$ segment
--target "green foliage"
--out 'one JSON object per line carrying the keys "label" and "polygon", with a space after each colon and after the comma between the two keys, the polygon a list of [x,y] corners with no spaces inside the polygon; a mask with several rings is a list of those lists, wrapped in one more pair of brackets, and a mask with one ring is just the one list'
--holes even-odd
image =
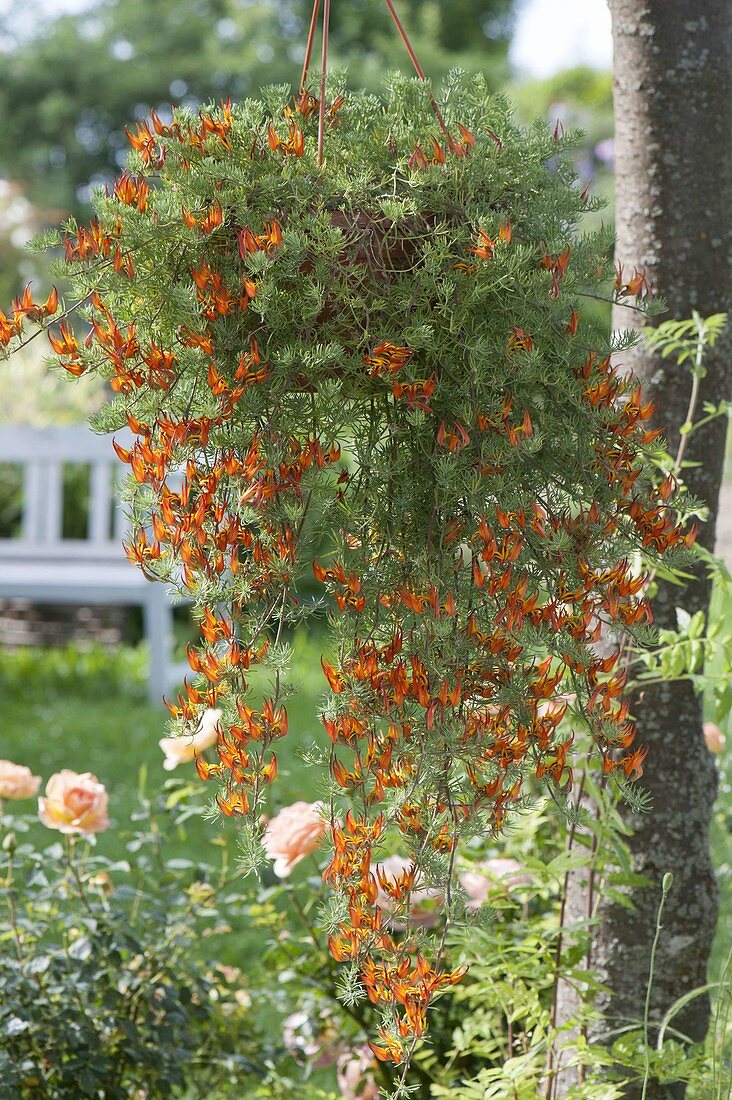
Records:
{"label": "green foliage", "polygon": [[[449,585],[462,610],[471,605],[476,567],[461,570],[436,544],[447,523],[470,532],[484,514],[498,528],[505,513],[523,527],[532,506],[553,515],[552,530],[528,536],[517,564],[536,599],[548,605],[555,584],[582,592],[588,576],[634,553],[639,520],[597,525],[577,561],[573,528],[586,509],[616,510],[617,479],[605,470],[618,426],[605,400],[587,406],[610,347],[591,322],[577,338],[574,307],[601,288],[609,237],[576,235],[584,204],[564,152],[573,146],[541,128],[521,132],[504,100],[489,97],[484,81],[453,73],[440,94],[447,125],[456,134],[462,124],[479,135],[476,144],[420,170],[414,148],[429,150],[435,123],[422,82],[393,78],[383,100],[363,94],[347,95],[326,135],[326,165],[315,161],[313,120],[304,119],[304,150],[283,151],[283,91],[277,87],[216,116],[179,113],[173,123],[139,129],[127,184],[96,197],[103,251],[93,262],[74,254],[74,225],[69,225],[73,284],[98,338],[74,352],[73,366],[108,378],[121,395],[95,419],[99,429],[118,428],[129,414],[144,425],[159,416],[211,425],[211,446],[241,448],[241,439],[253,439],[271,469],[287,470],[294,438],[299,448],[323,437],[335,455],[342,440],[347,462],[338,472],[349,489],[334,493],[335,476],[314,463],[291,500],[271,505],[277,529],[299,530],[296,578],[309,571],[319,531],[339,530],[365,588],[394,596],[413,586]],[[243,612],[262,601],[257,581],[240,569],[231,578],[220,571],[182,579],[201,606],[232,601]],[[537,658],[547,653],[582,667],[588,653],[580,637],[526,621],[522,641]],[[454,634],[449,619],[435,623],[426,657],[435,682],[447,667],[468,667],[472,641]],[[270,525],[232,482],[223,494],[241,522],[258,531],[280,560],[275,569],[285,587],[293,582]],[[140,373],[132,362],[143,348],[173,347],[174,381]],[[397,383],[368,357],[385,340],[401,346],[413,360]],[[529,670],[514,669],[494,698],[514,708],[529,693]],[[139,469],[130,490],[135,521],[141,530],[156,501]],[[147,573],[181,580],[174,549],[149,554],[142,548]],[[255,340],[267,386],[233,383]],[[655,491],[648,467],[637,467],[633,507],[644,508]],[[241,244],[272,225],[282,223],[282,240],[255,247]],[[268,619],[261,606],[239,630],[253,641]],[[346,617],[336,628],[341,660],[355,621]],[[111,248],[134,263],[134,277],[105,260]],[[129,339],[129,354],[111,353],[105,331],[111,320],[114,341]],[[278,691],[284,665],[272,648],[267,660]],[[441,773],[444,761],[423,748],[421,767]],[[236,402],[216,419],[217,397],[235,390]],[[476,254],[476,232],[493,238],[489,256]],[[199,343],[215,331],[215,359]],[[491,608],[480,629],[491,629],[501,608]],[[191,451],[176,445],[174,462],[181,466]],[[376,559],[367,549],[383,542],[391,548]],[[231,296],[240,286],[255,286],[241,302]],[[550,267],[566,251],[559,277]],[[507,421],[511,405],[518,413],[515,429]]]}
{"label": "green foliage", "polygon": [[610,137],[613,131],[612,74],[584,67],[576,67],[541,80],[526,80],[512,90],[517,108],[523,118],[531,119],[539,115],[549,118],[550,113],[561,114],[563,123],[582,127],[591,143]]}
{"label": "green foliage", "polygon": [[[20,352],[5,364],[0,376],[0,406],[2,423],[22,424],[43,429],[53,424],[76,424],[85,420],[99,408],[105,398],[105,386],[99,379],[81,378],[73,386],[56,370],[49,370],[49,364],[42,359],[47,350],[36,343]],[[17,290],[17,278],[13,288],[8,287],[8,298]]]}
{"label": "green foliage", "polygon": [[[608,234],[582,235],[577,228],[587,203],[567,155],[578,138],[518,127],[505,100],[489,97],[485,81],[453,71],[439,93],[440,135],[424,82],[391,77],[383,97],[344,92],[336,78],[326,110],[325,161],[316,153],[315,101],[269,86],[259,99],[137,123],[128,169],[112,189],[95,193],[96,219],[88,229],[68,222],[64,265],[75,294],[70,303],[93,327],[83,343],[66,325],[50,335],[62,366],[106,378],[118,396],[94,420],[102,431],[129,426],[138,440],[117,452],[132,468],[129,491],[134,533],[128,551],[150,577],[170,580],[194,598],[204,640],[188,654],[199,681],[172,705],[179,733],[191,733],[202,705],[222,709],[217,764],[197,761],[202,778],[221,777],[217,804],[227,816],[249,816],[242,856],[248,870],[264,862],[254,845],[278,765],[270,746],[287,733],[288,651],[283,632],[303,615],[292,593],[311,568],[333,598],[334,663],[323,663],[332,691],[322,715],[335,749],[324,785],[336,854],[328,880],[341,897],[326,908],[332,958],[358,961],[344,979],[346,1004],[355,1010],[363,990],[380,1009],[382,1053],[404,1067],[391,1077],[395,1098],[411,1088],[406,1038],[422,1036],[428,1002],[462,973],[429,971],[425,934],[409,925],[404,939],[381,936],[370,861],[402,844],[430,889],[449,888],[460,845],[504,827],[509,808],[520,814],[541,791],[561,802],[593,742],[607,772],[638,776],[643,750],[617,758],[633,739],[612,665],[593,649],[602,622],[630,635],[647,617],[643,574],[686,537],[649,458],[659,447],[643,424],[652,411],[610,364],[615,345],[580,311],[584,297],[631,298],[642,312],[649,291],[642,272],[609,288]],[[542,1029],[539,1001],[526,1009],[529,1040],[515,1070],[537,1074],[536,1037]],[[252,667],[269,679],[261,712],[251,707]],[[42,317],[42,306],[18,305],[12,326]],[[340,822],[365,846],[351,866]],[[447,928],[464,914],[464,903],[446,894]],[[577,857],[566,852],[547,872],[564,877]],[[330,534],[329,568],[314,560]],[[554,990],[562,959],[547,984]]]}
{"label": "green foliage", "polygon": [[[681,606],[676,607],[678,630],[660,630],[655,643],[637,652],[629,667],[640,666],[635,676],[638,683],[689,678],[698,692],[708,692],[714,696],[716,721],[724,722],[732,707],[730,672],[732,668],[732,639],[723,616],[716,615],[714,605],[707,616],[700,610],[692,616]],[[730,415],[732,404],[726,400],[714,405],[707,403],[699,409],[700,384],[706,373],[705,356],[724,331],[728,319],[724,313],[704,318],[695,311],[690,319],[682,321],[666,321],[643,332],[645,344],[664,358],[673,357],[679,365],[688,367],[691,381],[688,411],[680,430],[681,438],[676,456],[659,455],[657,461],[676,479],[681,479],[686,465],[684,458],[689,437],[702,430],[717,417]],[[730,576],[724,561],[698,546],[694,552],[715,585],[715,601],[728,598],[730,590]],[[680,510],[688,517],[696,515],[705,520],[707,511],[703,503],[690,499],[683,491],[677,499]],[[679,599],[683,600],[683,588],[690,575],[682,570],[665,570],[662,565],[654,574],[680,587]]]}
{"label": "green foliage", "polygon": [[[183,110],[146,145],[142,126],[126,186],[95,199],[108,250],[91,263],[72,259],[75,288],[98,339],[67,363],[109,378],[123,395],[97,419],[100,428],[120,427],[130,413],[149,443],[147,424],[204,422],[213,435],[170,446],[171,466],[205,460],[221,471],[242,440],[260,440],[268,471],[285,470],[293,445],[339,441],[347,455],[339,475],[354,488],[335,494],[335,471],[305,475],[301,492],[272,505],[269,528],[240,484],[232,481],[221,498],[243,529],[262,538],[263,554],[279,551],[272,587],[284,593],[278,621],[252,575],[204,566],[183,578],[202,610],[228,603],[245,642],[273,641],[266,665],[276,706],[287,694],[288,651],[281,641],[293,564],[272,533],[296,530],[307,552],[294,562],[295,573],[308,566],[321,529],[339,530],[340,549],[359,549],[357,581],[371,586],[368,637],[389,642],[382,609],[406,591],[416,604],[431,585],[437,599],[433,624],[420,634],[419,607],[398,622],[408,633],[415,679],[418,658],[431,684],[469,681],[480,686],[466,703],[506,710],[506,730],[491,729],[487,757],[503,734],[537,734],[535,667],[547,652],[574,691],[573,728],[590,724],[590,688],[578,678],[594,656],[583,628],[548,630],[523,610],[509,630],[528,664],[492,660],[489,672],[476,671],[474,646],[454,629],[439,603],[452,583],[461,613],[476,606],[481,574],[476,524],[527,528],[526,507],[535,502],[538,528],[523,541],[515,567],[540,609],[569,588],[577,591],[640,552],[640,535],[627,516],[610,527],[576,524],[597,507],[602,520],[619,512],[612,474],[613,436],[625,431],[596,359],[611,350],[598,327],[587,323],[577,337],[575,305],[601,290],[608,240],[576,234],[584,205],[560,143],[541,128],[520,132],[503,101],[487,99],[485,85],[451,75],[440,99],[451,130],[462,122],[480,135],[470,155],[428,165],[435,125],[419,83],[394,79],[383,102],[367,95],[348,97],[326,135],[327,165],[315,161],[311,125],[302,159],[283,156],[274,143],[285,131],[283,91],[275,88],[233,110],[195,116]],[[522,906],[496,897],[494,920],[465,935],[465,897],[446,894],[446,965],[473,962],[470,981],[437,999],[432,1015],[435,1050],[418,1053],[405,1089],[390,1069],[380,1071],[397,1094],[534,1097],[555,1044],[551,1013],[559,979],[593,983],[582,965],[586,927],[567,937],[560,901],[569,869],[586,865],[619,904],[632,877],[610,790],[598,822],[584,821],[578,804],[567,813],[569,825],[546,841],[553,857],[525,891]],[[323,882],[316,878],[303,898],[292,892],[287,898],[302,920],[303,934],[292,939],[272,902],[280,886],[249,904],[246,915],[273,938],[264,959],[275,970],[287,955],[300,999],[311,1020],[323,1020],[317,1001],[340,989],[354,1042],[374,1030],[379,1014],[363,1001],[364,975],[349,967],[340,983],[311,915]],[[148,977],[161,972],[180,1031],[161,1035],[171,1049],[194,1046],[191,1034],[205,1018],[205,988],[184,967],[171,974],[150,947],[104,939],[96,952],[83,913],[72,922],[85,929],[97,984],[121,1019],[129,1019],[129,1003],[113,996],[101,961],[116,953],[127,968],[142,954],[153,967],[134,1004],[149,1008],[134,1024],[159,1029]],[[414,786],[432,814],[470,801],[471,768],[487,761],[465,749],[462,717],[417,742]],[[552,796],[571,783],[553,726],[525,768],[518,757],[489,765],[481,779],[510,783],[520,813],[549,767]],[[707,656],[702,622],[680,615],[680,633],[661,638],[653,674],[698,676]],[[125,1056],[115,1046],[99,1072],[123,1073],[128,1062],[145,1063],[146,1088],[184,1088],[179,1063]],[[260,343],[269,383],[244,389],[225,415],[215,397],[231,389],[254,339]],[[363,370],[379,341],[406,345],[413,362],[398,383]],[[634,507],[651,510],[656,490],[643,434],[628,460]],[[464,869],[418,840],[411,847],[429,885],[453,879]],[[145,387],[136,374],[140,349],[172,348],[177,370]],[[476,581],[439,539],[456,517],[467,524]],[[649,1075],[661,1062],[634,1035],[616,1040],[618,1060]],[[327,787],[333,821],[348,801],[339,791],[348,786],[366,814],[375,790],[333,777]],[[622,1094],[599,1084],[604,1055],[580,1045],[575,1056],[588,1066],[585,1097]],[[329,699],[325,716],[333,722],[367,705],[369,687],[356,685],[351,697]],[[503,408],[506,432],[472,443],[459,435],[477,416],[498,423]],[[133,511],[142,541],[156,494],[132,484]],[[360,639],[353,619],[343,616],[336,627],[341,668]],[[211,289],[211,263],[225,288],[246,289],[235,310],[220,308]],[[253,249],[242,246],[242,233],[260,234],[275,222],[283,228],[282,245]],[[181,579],[174,551],[140,558],[151,573]],[[393,920],[394,939],[406,962],[425,938]],[[428,721],[410,702],[399,751],[412,766],[413,722]],[[627,730],[594,728],[609,767]],[[507,609],[487,601],[479,609],[486,638],[494,637]],[[472,830],[477,854],[482,834],[503,822],[496,798]],[[691,1074],[696,1055],[668,1041],[673,1074]],[[325,927],[342,932],[346,901],[325,899]],[[59,1074],[69,1068],[68,1021],[59,1013]],[[392,823],[407,804],[405,793],[379,794]],[[215,325],[216,359],[208,362],[188,336],[210,336]],[[50,974],[59,985],[86,978],[64,960]],[[92,989],[84,1052],[99,1042]],[[274,1076],[259,1095],[284,1096],[291,1081]],[[222,695],[225,726],[235,728],[237,697]],[[252,802],[255,815],[265,806],[260,758]],[[19,1042],[34,1026],[18,1013],[10,1038]],[[678,355],[689,332],[676,330],[665,349]],[[701,328],[696,326],[695,384],[702,372]],[[67,956],[78,939],[67,920],[61,934]],[[525,420],[508,428],[507,394]],[[434,412],[444,438],[453,431],[455,446],[443,447],[431,424]],[[396,403],[411,386],[421,397],[405,409]],[[245,855],[251,865],[264,862],[248,837]],[[469,827],[452,824],[456,840],[468,841]],[[645,565],[656,569],[658,554],[646,550]],[[26,986],[14,992],[27,1013]],[[565,248],[572,263],[556,271]],[[480,231],[491,243],[480,257]],[[386,843],[405,843],[393,828]],[[542,521],[561,516],[549,533]],[[165,899],[166,918],[179,903]]]}
{"label": "green foliage", "polygon": [[[692,676],[702,670],[706,661],[711,657],[713,642],[711,638],[705,637],[705,616],[703,612],[698,612],[692,617],[682,608],[677,608],[678,631],[658,630],[658,647],[644,651],[639,659],[645,667],[644,671],[638,674],[638,680],[658,679],[669,680]],[[724,642],[728,653],[731,640],[727,637]]]}
{"label": "green foliage", "polygon": [[46,706],[58,705],[66,697],[80,694],[85,700],[119,695],[128,702],[143,695],[147,668],[147,655],[144,650],[121,647],[113,652],[97,646],[71,646],[63,648],[43,650],[30,647],[12,652],[3,652],[0,658],[0,689],[9,697],[20,702],[26,708],[32,700],[39,699]]}
{"label": "green foliage", "polygon": [[133,860],[114,861],[90,853],[86,842],[75,839],[40,849],[25,841],[26,820],[7,817],[0,883],[0,903],[2,907],[0,973],[4,996],[0,1013],[0,1095],[7,1100],[39,1100],[63,1096],[123,1098],[142,1088],[151,1100],[194,1090],[195,1094],[238,1095],[247,1080],[263,1077],[270,1048],[249,1011],[250,1000],[236,990],[235,978],[209,958],[201,959],[193,949],[199,936],[209,934],[223,917],[227,904],[217,868],[164,857],[158,844],[129,845]]}
{"label": "green foliage", "polygon": [[703,359],[706,350],[713,347],[726,328],[727,315],[722,313],[703,318],[695,311],[690,319],[682,320],[667,320],[655,327],[645,330],[643,336],[645,342],[650,349],[659,352],[664,359],[672,355],[681,366],[691,359]]}

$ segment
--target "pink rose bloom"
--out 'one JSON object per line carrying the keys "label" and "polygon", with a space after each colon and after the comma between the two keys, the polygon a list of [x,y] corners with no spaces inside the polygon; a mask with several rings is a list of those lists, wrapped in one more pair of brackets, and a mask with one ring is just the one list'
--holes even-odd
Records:
{"label": "pink rose bloom", "polygon": [[65,769],[49,778],[46,788],[46,797],[39,797],[39,817],[42,823],[65,834],[92,834],[105,830],[109,825],[107,791],[94,775],[87,773],[79,774],[73,771]]}
{"label": "pink rose bloom", "polygon": [[726,743],[726,737],[715,723],[707,722],[703,724],[703,729],[706,745],[708,750],[718,756],[723,750]]}
{"label": "pink rose bloom", "polygon": [[315,1016],[308,1012],[301,1010],[289,1015],[283,1022],[283,1041],[286,1048],[295,1060],[312,1062],[312,1068],[325,1068],[335,1062],[337,1050],[335,1044],[338,1038],[338,1034],[328,1013],[322,1011]]}
{"label": "pink rose bloom", "polygon": [[363,1046],[354,1050],[343,1053],[339,1058],[337,1064],[337,1084],[343,1100],[379,1100],[380,1092],[371,1073],[375,1064],[373,1055],[368,1046]]}
{"label": "pink rose bloom", "polygon": [[302,1011],[298,1011],[289,1015],[283,1022],[283,1041],[286,1048],[291,1055],[297,1059],[301,1058],[310,1059],[319,1053],[320,1047],[313,1032],[313,1020],[309,1013]]}
{"label": "pink rose bloom", "polygon": [[[387,880],[394,883],[413,867],[412,860],[400,855],[393,855],[373,866],[373,872],[377,882],[377,890],[376,905],[389,915],[397,913],[400,918],[406,915],[406,899],[397,901],[385,890],[379,881],[380,874]],[[409,903],[409,922],[425,927],[435,924],[439,916],[438,910],[443,900],[443,893],[439,890],[425,887],[422,883],[418,872],[410,892]],[[391,920],[391,926],[395,929],[402,929],[406,927],[403,922]]]}
{"label": "pink rose bloom", "polygon": [[207,709],[203,714],[198,728],[195,734],[178,737],[166,737],[159,740],[159,745],[165,756],[163,766],[165,770],[173,770],[178,764],[189,762],[216,743],[218,736],[221,713],[220,709]]}
{"label": "pink rose bloom", "polygon": [[41,777],[33,775],[28,767],[15,764],[7,760],[0,760],[0,799],[16,800],[34,797],[37,793],[41,782]]}
{"label": "pink rose bloom", "polygon": [[460,876],[460,883],[468,896],[466,908],[471,910],[478,909],[489,900],[491,895],[508,893],[512,887],[523,885],[531,881],[531,877],[517,860],[510,858],[495,857],[485,861],[472,870],[464,871]]}
{"label": "pink rose bloom", "polygon": [[266,827],[262,840],[263,846],[269,858],[274,860],[273,870],[278,877],[285,878],[300,861],[317,850],[328,824],[321,815],[322,802],[309,803],[299,801],[283,809],[270,820]]}

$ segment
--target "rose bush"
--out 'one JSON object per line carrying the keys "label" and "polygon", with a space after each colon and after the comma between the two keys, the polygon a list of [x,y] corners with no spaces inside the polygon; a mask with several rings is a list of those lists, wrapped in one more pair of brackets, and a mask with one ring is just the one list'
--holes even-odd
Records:
{"label": "rose bush", "polygon": [[342,1100],[379,1100],[380,1091],[373,1077],[374,1060],[372,1052],[368,1046],[363,1046],[356,1049],[344,1052],[338,1059],[337,1072],[337,1082]]}
{"label": "rose bush", "polygon": [[[57,1100],[61,1097],[164,1100],[174,1096],[287,1096],[289,1060],[285,1048],[258,1028],[246,979],[239,970],[219,964],[211,951],[211,935],[224,920],[236,921],[238,907],[219,867],[162,856],[177,825],[172,816],[143,807],[138,815],[139,832],[127,832],[129,860],[112,861],[87,842],[109,824],[106,791],[93,776],[64,769],[49,780],[39,817],[48,828],[68,834],[67,848],[58,843],[46,847],[32,816],[5,813],[0,868],[0,937],[5,946],[0,956],[0,1100]],[[282,1092],[258,1092],[270,1066],[277,1064]],[[176,820],[182,820],[185,798],[176,798]]]}
{"label": "rose bush", "polygon": [[459,881],[468,898],[467,909],[478,909],[498,893],[508,893],[514,887],[524,885],[531,882],[531,877],[517,860],[504,857],[495,857],[460,873]]}

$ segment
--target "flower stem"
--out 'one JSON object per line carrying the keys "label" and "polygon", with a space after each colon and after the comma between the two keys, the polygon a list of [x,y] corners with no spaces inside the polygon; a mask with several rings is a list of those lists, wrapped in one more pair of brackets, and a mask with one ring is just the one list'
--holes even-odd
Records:
{"label": "flower stem", "polygon": [[66,852],[68,869],[76,885],[80,901],[89,914],[93,912],[77,865],[74,860],[75,840],[77,839],[72,835],[67,835],[66,840]]}
{"label": "flower stem", "polygon": [[662,880],[662,893],[657,912],[655,933],[651,951],[650,965],[644,1010],[643,1026],[644,1046],[644,1059],[645,1063],[643,1085],[641,1096],[641,1100],[646,1100],[647,1090],[650,1078],[649,1024],[651,997],[655,965],[656,953],[662,927],[661,920],[666,899],[671,888],[673,880],[673,874],[667,871]]}

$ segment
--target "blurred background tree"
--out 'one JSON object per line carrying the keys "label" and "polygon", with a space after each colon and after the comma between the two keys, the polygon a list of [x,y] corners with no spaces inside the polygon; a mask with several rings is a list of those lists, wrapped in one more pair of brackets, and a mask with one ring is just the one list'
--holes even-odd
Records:
{"label": "blurred background tree", "polygon": [[[128,149],[123,126],[155,107],[162,110],[172,102],[196,105],[207,100],[255,94],[262,85],[297,81],[310,14],[309,0],[201,0],[193,5],[174,0],[118,0],[90,5],[80,12],[49,18],[49,4],[32,0],[4,31],[4,55],[0,75],[0,111],[5,122],[0,137],[0,175],[20,181],[29,199],[43,209],[83,214],[90,187],[118,175]],[[495,86],[506,78],[513,0],[410,0],[400,8],[424,67],[437,80],[453,66],[485,72]],[[333,6],[331,40],[333,64],[347,66],[351,84],[376,89],[387,69],[405,67],[406,57],[383,0],[355,0]]]}

